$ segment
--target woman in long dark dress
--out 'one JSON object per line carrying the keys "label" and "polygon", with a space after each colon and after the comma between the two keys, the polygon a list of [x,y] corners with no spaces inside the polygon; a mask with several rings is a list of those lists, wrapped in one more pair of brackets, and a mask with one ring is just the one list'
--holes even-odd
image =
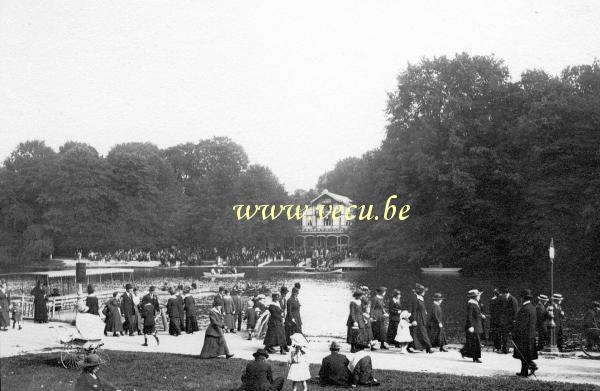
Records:
{"label": "woman in long dark dress", "polygon": [[433,295],[433,302],[431,312],[429,316],[427,327],[428,332],[432,346],[433,347],[438,347],[441,352],[448,352],[443,348],[446,343],[445,331],[443,325],[443,312],[441,306],[444,299],[440,292]]}
{"label": "woman in long dark dress", "polygon": [[196,317],[196,312],[195,301],[193,297],[190,293],[190,288],[186,287],[184,290],[185,299],[184,297],[185,315],[185,321],[186,325],[185,329],[188,334],[191,334],[196,331],[199,331],[199,329]]}
{"label": "woman in long dark dress", "polygon": [[34,297],[34,322],[39,323],[48,323],[47,297],[46,289],[42,286],[42,281],[37,281],[36,287],[30,292]]}
{"label": "woman in long dark dress", "polygon": [[86,298],[86,306],[88,307],[88,311],[87,312],[94,315],[99,315],[99,302],[97,297],[95,296],[94,292],[94,288],[90,283],[87,287],[87,291],[88,295]]}
{"label": "woman in long dark dress", "polygon": [[[424,286],[417,284],[414,290],[414,297],[410,307],[410,320],[412,325],[411,329],[412,339],[413,337],[412,348],[418,350],[424,350],[428,353],[432,353],[431,348],[431,344],[426,326],[427,320],[427,311],[424,302],[424,295],[427,290]],[[411,352],[410,348],[408,351]]]}
{"label": "woman in long dark dress", "polygon": [[298,298],[299,290],[294,287],[291,294],[290,298],[286,302],[286,307],[285,323],[286,343],[290,342],[290,338],[292,334],[298,333],[302,333],[302,322],[300,314],[300,304]]}
{"label": "woman in long dark dress", "polygon": [[[3,331],[7,331],[10,323],[9,309],[10,305],[10,300],[8,296],[7,285],[3,280],[0,284],[0,329]],[[14,324],[13,327],[14,329]]]}
{"label": "woman in long dark dress", "polygon": [[462,358],[467,357],[472,358],[473,362],[481,363],[481,346],[480,335],[483,331],[482,320],[483,322],[483,316],[480,309],[479,302],[482,293],[476,289],[469,291],[467,295],[469,299],[466,308],[466,321],[465,325],[466,337],[466,343],[460,351]]}
{"label": "woman in long dark dress", "polygon": [[227,359],[233,356],[229,350],[224,336],[223,329],[225,325],[223,316],[221,312],[222,307],[220,302],[218,300],[209,311],[209,317],[210,323],[205,333],[204,343],[200,354],[200,358],[205,359],[215,358],[224,354]]}
{"label": "woman in long dark dress", "polygon": [[391,297],[388,303],[389,323],[387,331],[387,343],[395,346],[399,348],[399,343],[395,340],[400,320],[401,306],[401,295],[400,290],[394,289]]}
{"label": "woman in long dark dress", "polygon": [[267,332],[264,340],[265,350],[270,353],[275,353],[274,346],[280,346],[280,353],[284,354],[288,351],[283,320],[283,311],[280,306],[279,301],[279,293],[272,293],[272,302],[268,308],[270,315],[267,325]]}
{"label": "woman in long dark dress", "polygon": [[363,312],[361,299],[364,293],[360,290],[355,292],[349,306],[349,315],[347,321],[347,341],[351,346],[351,353],[355,353],[361,349],[370,346],[370,337],[367,330],[367,326]]}
{"label": "woman in long dark dress", "polygon": [[105,326],[104,335],[107,335],[108,332],[113,332],[113,336],[118,337],[124,333],[123,325],[121,320],[120,305],[117,297],[119,293],[114,291],[113,298],[108,301],[102,313],[106,316],[105,322]]}

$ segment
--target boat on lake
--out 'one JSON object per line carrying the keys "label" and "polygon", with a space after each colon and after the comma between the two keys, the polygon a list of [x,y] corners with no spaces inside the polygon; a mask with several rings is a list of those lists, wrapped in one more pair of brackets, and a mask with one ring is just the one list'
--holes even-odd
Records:
{"label": "boat on lake", "polygon": [[336,274],[343,274],[343,270],[342,268],[336,269],[323,269],[307,268],[301,271],[292,271],[288,272],[288,274],[297,275],[315,275]]}
{"label": "boat on lake", "polygon": [[420,269],[422,273],[433,274],[458,274],[462,269],[463,268],[453,267],[445,267],[440,263],[441,264],[433,265],[429,265],[428,267],[424,267],[420,268]]}

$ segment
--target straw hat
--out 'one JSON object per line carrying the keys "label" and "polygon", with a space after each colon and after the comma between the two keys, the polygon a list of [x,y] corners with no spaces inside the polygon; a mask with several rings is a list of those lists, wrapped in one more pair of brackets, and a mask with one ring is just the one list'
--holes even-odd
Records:
{"label": "straw hat", "polygon": [[477,289],[471,289],[473,290],[469,290],[467,294],[467,297],[472,298],[476,298],[482,294],[484,292]]}
{"label": "straw hat", "polygon": [[418,294],[422,294],[426,292],[429,289],[418,283],[415,284],[415,289],[412,291]]}
{"label": "straw hat", "polygon": [[406,319],[410,317],[411,313],[405,310],[402,310],[399,316],[402,319]]}
{"label": "straw hat", "polygon": [[563,300],[563,298],[562,294],[558,293],[554,293],[553,297],[552,295],[552,300]]}

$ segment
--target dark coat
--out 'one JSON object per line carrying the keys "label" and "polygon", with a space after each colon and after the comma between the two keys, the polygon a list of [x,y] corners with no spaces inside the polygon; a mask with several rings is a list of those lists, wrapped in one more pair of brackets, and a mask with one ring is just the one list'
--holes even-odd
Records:
{"label": "dark coat", "polygon": [[9,310],[10,304],[10,300],[9,298],[4,292],[0,291],[0,327],[8,327],[10,322]]}
{"label": "dark coat", "polygon": [[467,331],[470,327],[474,327],[474,333],[480,334],[483,333],[483,329],[481,309],[480,309],[479,305],[469,301],[466,307],[466,319],[465,328]]}
{"label": "dark coat", "polygon": [[330,385],[347,386],[349,383],[351,374],[348,368],[349,361],[346,356],[337,352],[332,352],[331,354],[323,358],[319,374],[320,382],[323,386]]}
{"label": "dark coat", "polygon": [[[349,314],[346,325],[347,325],[347,343],[360,345],[364,347],[369,346],[370,340],[371,340],[370,335],[367,324],[363,315],[362,309],[362,305],[353,300],[350,302],[349,309]],[[356,329],[352,327],[356,324],[358,328]]]}
{"label": "dark coat", "polygon": [[369,385],[374,384],[374,382],[371,357],[367,355],[360,359],[356,365],[352,373],[352,384],[359,385]]}
{"label": "dark coat", "polygon": [[142,319],[143,317],[143,325],[146,326],[154,326],[155,324],[155,316],[156,314],[155,309],[151,302],[146,302],[142,308],[141,313]]}
{"label": "dark coat", "polygon": [[134,316],[136,315],[135,310],[135,305],[132,298],[128,292],[126,292],[122,294],[121,299],[121,312],[122,314],[125,318],[127,320],[129,316]]}
{"label": "dark coat", "polygon": [[267,330],[266,335],[264,341],[264,345],[268,347],[278,346],[283,347],[287,347],[287,343],[286,339],[282,313],[283,312],[279,306],[274,304],[270,304],[268,308],[270,313],[270,316],[267,325]]}
{"label": "dark coat", "polygon": [[168,299],[166,309],[167,307],[167,313],[170,319],[176,319],[176,318],[180,319],[183,315],[183,311],[180,312],[180,308],[179,299],[176,297],[172,297]]}
{"label": "dark coat", "polygon": [[140,307],[143,307],[146,302],[148,302],[152,303],[155,308],[155,312],[158,313],[160,310],[160,305],[158,299],[156,295],[152,296],[148,294],[144,296],[143,297],[140,303]]}
{"label": "dark coat", "polygon": [[213,307],[217,306],[215,305],[220,305],[221,307],[222,308],[224,304],[223,297],[221,294],[218,294],[214,297],[213,302]]}
{"label": "dark coat", "polygon": [[525,360],[529,361],[537,359],[538,357],[536,342],[536,328],[537,324],[536,309],[530,302],[526,302],[526,304],[517,312],[515,324],[512,335],[515,344],[517,348],[514,350],[513,357],[519,359],[525,358]]}
{"label": "dark coat", "polygon": [[96,378],[95,380],[89,372],[83,371],[78,379],[74,391],[89,391],[93,390],[104,391],[111,391],[117,389],[110,383],[106,381],[100,379],[96,373]]}
{"label": "dark coat", "polygon": [[209,319],[210,323],[206,330],[206,336],[219,337],[223,337],[223,327],[225,326],[223,318],[223,315],[218,312],[214,308],[209,311]]}
{"label": "dark coat", "polygon": [[30,293],[34,296],[34,321],[39,322],[48,322],[47,297],[47,293],[43,287],[36,286]]}
{"label": "dark coat", "polygon": [[540,302],[538,302],[536,306],[536,328],[538,331],[545,332],[547,328],[547,324],[546,321],[549,320],[548,313],[546,307]]}
{"label": "dark coat", "polygon": [[384,299],[377,296],[374,296],[372,299],[370,309],[370,315],[372,319],[373,338],[381,342],[385,342],[387,338],[385,322],[385,314]]}
{"label": "dark coat", "polygon": [[302,320],[300,314],[300,309],[301,305],[297,298],[297,297],[292,296],[287,300],[286,321],[295,323],[296,328],[298,332],[302,332]]}
{"label": "dark coat", "polygon": [[500,324],[501,315],[503,304],[503,299],[499,296],[495,296],[490,300],[489,305],[490,323],[490,327],[496,329]]}
{"label": "dark coat", "polygon": [[409,312],[411,313],[409,320],[411,322],[416,321],[417,325],[415,327],[411,327],[411,333],[415,349],[420,350],[432,348],[426,326],[427,318],[427,313],[425,305],[423,301],[414,296],[414,297],[411,303]]}
{"label": "dark coat", "polygon": [[97,297],[93,296],[87,296],[86,299],[86,306],[88,307],[88,311],[87,312],[94,315],[99,315],[99,302]]}
{"label": "dark coat", "polygon": [[439,347],[443,347],[446,343],[445,333],[444,328],[439,326],[441,323],[443,326],[443,312],[441,307],[439,304],[433,303],[431,312],[429,316],[428,321],[427,327],[432,346]]}
{"label": "dark coat", "polygon": [[245,371],[241,378],[243,384],[241,389],[247,391],[269,391],[273,389],[273,379],[271,366],[264,360],[256,360],[247,364]]}
{"label": "dark coat", "polygon": [[194,298],[190,295],[185,297],[184,302],[184,306],[186,317],[191,316],[196,316],[196,311],[195,302]]}
{"label": "dark coat", "polygon": [[106,317],[105,322],[106,325],[105,330],[108,332],[114,332],[114,333],[123,331],[123,326],[121,320],[121,315],[119,310],[119,306],[116,299],[114,298],[109,300],[105,308],[104,312]]}
{"label": "dark coat", "polygon": [[399,299],[397,303],[392,298],[388,301],[389,318],[390,322],[394,321],[399,323],[400,319],[400,312],[402,311],[401,307],[401,303]]}
{"label": "dark coat", "polygon": [[508,298],[502,297],[502,307],[500,315],[500,325],[510,330],[513,326],[517,311],[518,311],[518,303],[516,298],[509,294]]}

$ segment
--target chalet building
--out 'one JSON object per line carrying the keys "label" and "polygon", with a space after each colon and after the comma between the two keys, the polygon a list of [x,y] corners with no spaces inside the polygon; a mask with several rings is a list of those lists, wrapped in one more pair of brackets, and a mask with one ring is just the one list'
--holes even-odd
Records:
{"label": "chalet building", "polygon": [[[346,253],[349,245],[349,229],[353,219],[354,213],[346,209],[353,203],[348,197],[333,193],[325,189],[322,193],[310,202],[309,207],[303,217],[302,222],[297,235],[294,239],[294,248],[310,253],[316,250],[335,250],[341,253]],[[337,214],[342,216],[332,216],[331,210],[339,210]],[[350,219],[346,219],[347,212]]]}

